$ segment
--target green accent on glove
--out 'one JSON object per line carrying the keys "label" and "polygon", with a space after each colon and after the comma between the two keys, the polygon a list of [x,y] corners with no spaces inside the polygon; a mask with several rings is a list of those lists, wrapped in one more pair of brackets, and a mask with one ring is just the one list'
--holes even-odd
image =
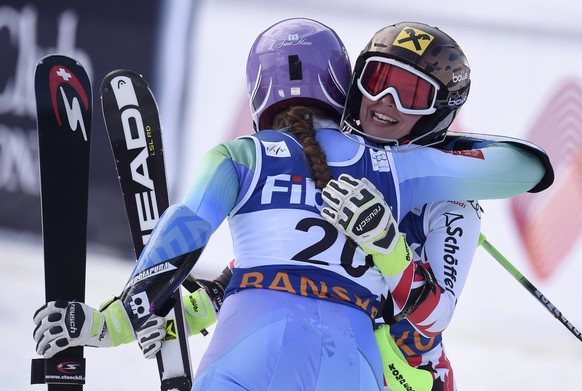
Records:
{"label": "green accent on glove", "polygon": [[90,332],[90,336],[93,337],[97,336],[101,331],[103,326],[103,317],[99,311],[95,309],[91,308],[92,316],[92,322]]}
{"label": "green accent on glove", "polygon": [[[111,346],[116,346],[134,341],[136,338],[132,325],[122,303],[118,298],[112,302],[110,300],[102,305],[101,308],[107,307],[97,315],[104,318],[107,332],[111,341]],[[96,322],[95,321],[93,325],[94,327]],[[92,335],[94,335],[92,329]]]}
{"label": "green accent on glove", "polygon": [[405,240],[403,235],[399,233],[399,237],[397,242],[393,249],[387,254],[380,253],[370,248],[361,245],[362,249],[368,254],[372,255],[373,261],[383,275],[391,277],[400,273],[409,265],[412,260],[412,253]]}
{"label": "green accent on glove", "polygon": [[211,300],[204,288],[201,288],[183,297],[184,313],[189,330],[189,335],[193,335],[199,333],[216,322],[217,315]]}
{"label": "green accent on glove", "polygon": [[428,371],[410,366],[406,360],[390,334],[388,325],[383,325],[374,331],[375,336],[381,353],[384,376],[386,383],[392,391],[431,391],[433,384],[433,379],[432,374]]}

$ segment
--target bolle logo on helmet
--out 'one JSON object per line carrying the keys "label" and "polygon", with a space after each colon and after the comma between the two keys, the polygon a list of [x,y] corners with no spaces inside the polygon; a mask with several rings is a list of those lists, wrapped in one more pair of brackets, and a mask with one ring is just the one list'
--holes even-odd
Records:
{"label": "bolle logo on helmet", "polygon": [[448,106],[460,106],[464,104],[467,99],[467,94],[465,94],[458,98],[449,97],[448,102]]}
{"label": "bolle logo on helmet", "polygon": [[407,49],[421,56],[435,37],[421,30],[406,26],[405,26],[398,35],[394,41],[392,45]]}
{"label": "bolle logo on helmet", "polygon": [[453,71],[452,78],[452,82],[454,83],[458,83],[468,79],[469,77],[469,71],[467,70],[463,70],[465,71],[461,71],[457,76]]}

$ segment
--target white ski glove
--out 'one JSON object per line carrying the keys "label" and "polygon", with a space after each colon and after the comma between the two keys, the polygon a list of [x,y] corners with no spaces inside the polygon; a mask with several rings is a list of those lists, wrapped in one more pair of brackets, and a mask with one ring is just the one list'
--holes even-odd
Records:
{"label": "white ski glove", "polygon": [[132,326],[120,300],[112,299],[102,305],[101,312],[83,303],[79,302],[60,300],[48,302],[36,311],[33,320],[36,325],[33,336],[37,343],[36,350],[38,354],[48,358],[65,349],[72,346],[110,347],[133,341],[135,337]]}
{"label": "white ski glove", "polygon": [[412,256],[403,236],[399,232],[397,224],[383,196],[367,178],[357,179],[343,173],[337,180],[331,180],[322,191],[323,199],[328,206],[324,207],[321,212],[322,217],[333,225],[340,231],[356,242],[366,253],[372,255],[374,263],[385,276],[393,276],[403,271],[410,263]]}
{"label": "white ski glove", "polygon": [[143,325],[141,329],[136,332],[138,344],[143,354],[146,359],[151,359],[155,357],[157,353],[161,348],[162,342],[166,336],[166,323],[165,318],[156,315],[152,315],[148,321]]}
{"label": "white ski glove", "polygon": [[[201,287],[188,295],[183,296],[184,316],[187,326],[187,331],[189,336],[199,333],[206,335],[207,331],[205,329],[216,322],[218,312],[219,308],[214,305],[205,288]],[[149,359],[154,358],[162,346],[163,341],[173,338],[171,331],[172,327],[167,324],[173,321],[153,314],[140,330],[137,331],[137,339],[140,347],[145,358]]]}

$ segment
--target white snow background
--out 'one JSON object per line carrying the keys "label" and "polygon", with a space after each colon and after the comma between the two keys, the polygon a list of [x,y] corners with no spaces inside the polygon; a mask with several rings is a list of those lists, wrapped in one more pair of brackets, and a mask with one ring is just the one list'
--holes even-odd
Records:
{"label": "white snow background", "polygon": [[[573,336],[502,268],[480,248],[464,292],[451,325],[445,332],[445,341],[455,372],[459,389],[468,391],[511,390],[582,390],[582,343]],[[44,390],[46,385],[30,385],[30,359],[37,357],[32,336],[34,326],[32,320],[33,313],[44,301],[42,250],[40,237],[0,231],[0,350],[2,357],[0,368],[0,390]],[[86,391],[159,390],[156,361],[143,359],[137,343],[109,349],[86,348],[87,374]],[[109,256],[102,251],[91,249],[88,253],[86,302],[94,307],[107,298],[119,293],[134,264]],[[210,328],[210,336],[194,336],[190,338],[190,348],[193,368],[195,369],[214,329]],[[487,291],[488,276],[495,276],[501,297]],[[513,307],[509,317],[499,316],[508,312],[506,307]],[[481,300],[482,296],[489,296],[491,301]]]}

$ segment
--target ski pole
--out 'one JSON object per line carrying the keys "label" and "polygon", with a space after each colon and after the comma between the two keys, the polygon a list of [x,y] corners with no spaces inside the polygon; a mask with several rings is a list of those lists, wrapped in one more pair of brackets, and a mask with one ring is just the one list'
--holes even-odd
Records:
{"label": "ski pole", "polygon": [[557,319],[577,338],[582,342],[582,333],[576,329],[572,323],[565,318],[555,305],[554,305],[525,277],[488,241],[483,233],[480,233],[479,244],[490,254],[519,282]]}

